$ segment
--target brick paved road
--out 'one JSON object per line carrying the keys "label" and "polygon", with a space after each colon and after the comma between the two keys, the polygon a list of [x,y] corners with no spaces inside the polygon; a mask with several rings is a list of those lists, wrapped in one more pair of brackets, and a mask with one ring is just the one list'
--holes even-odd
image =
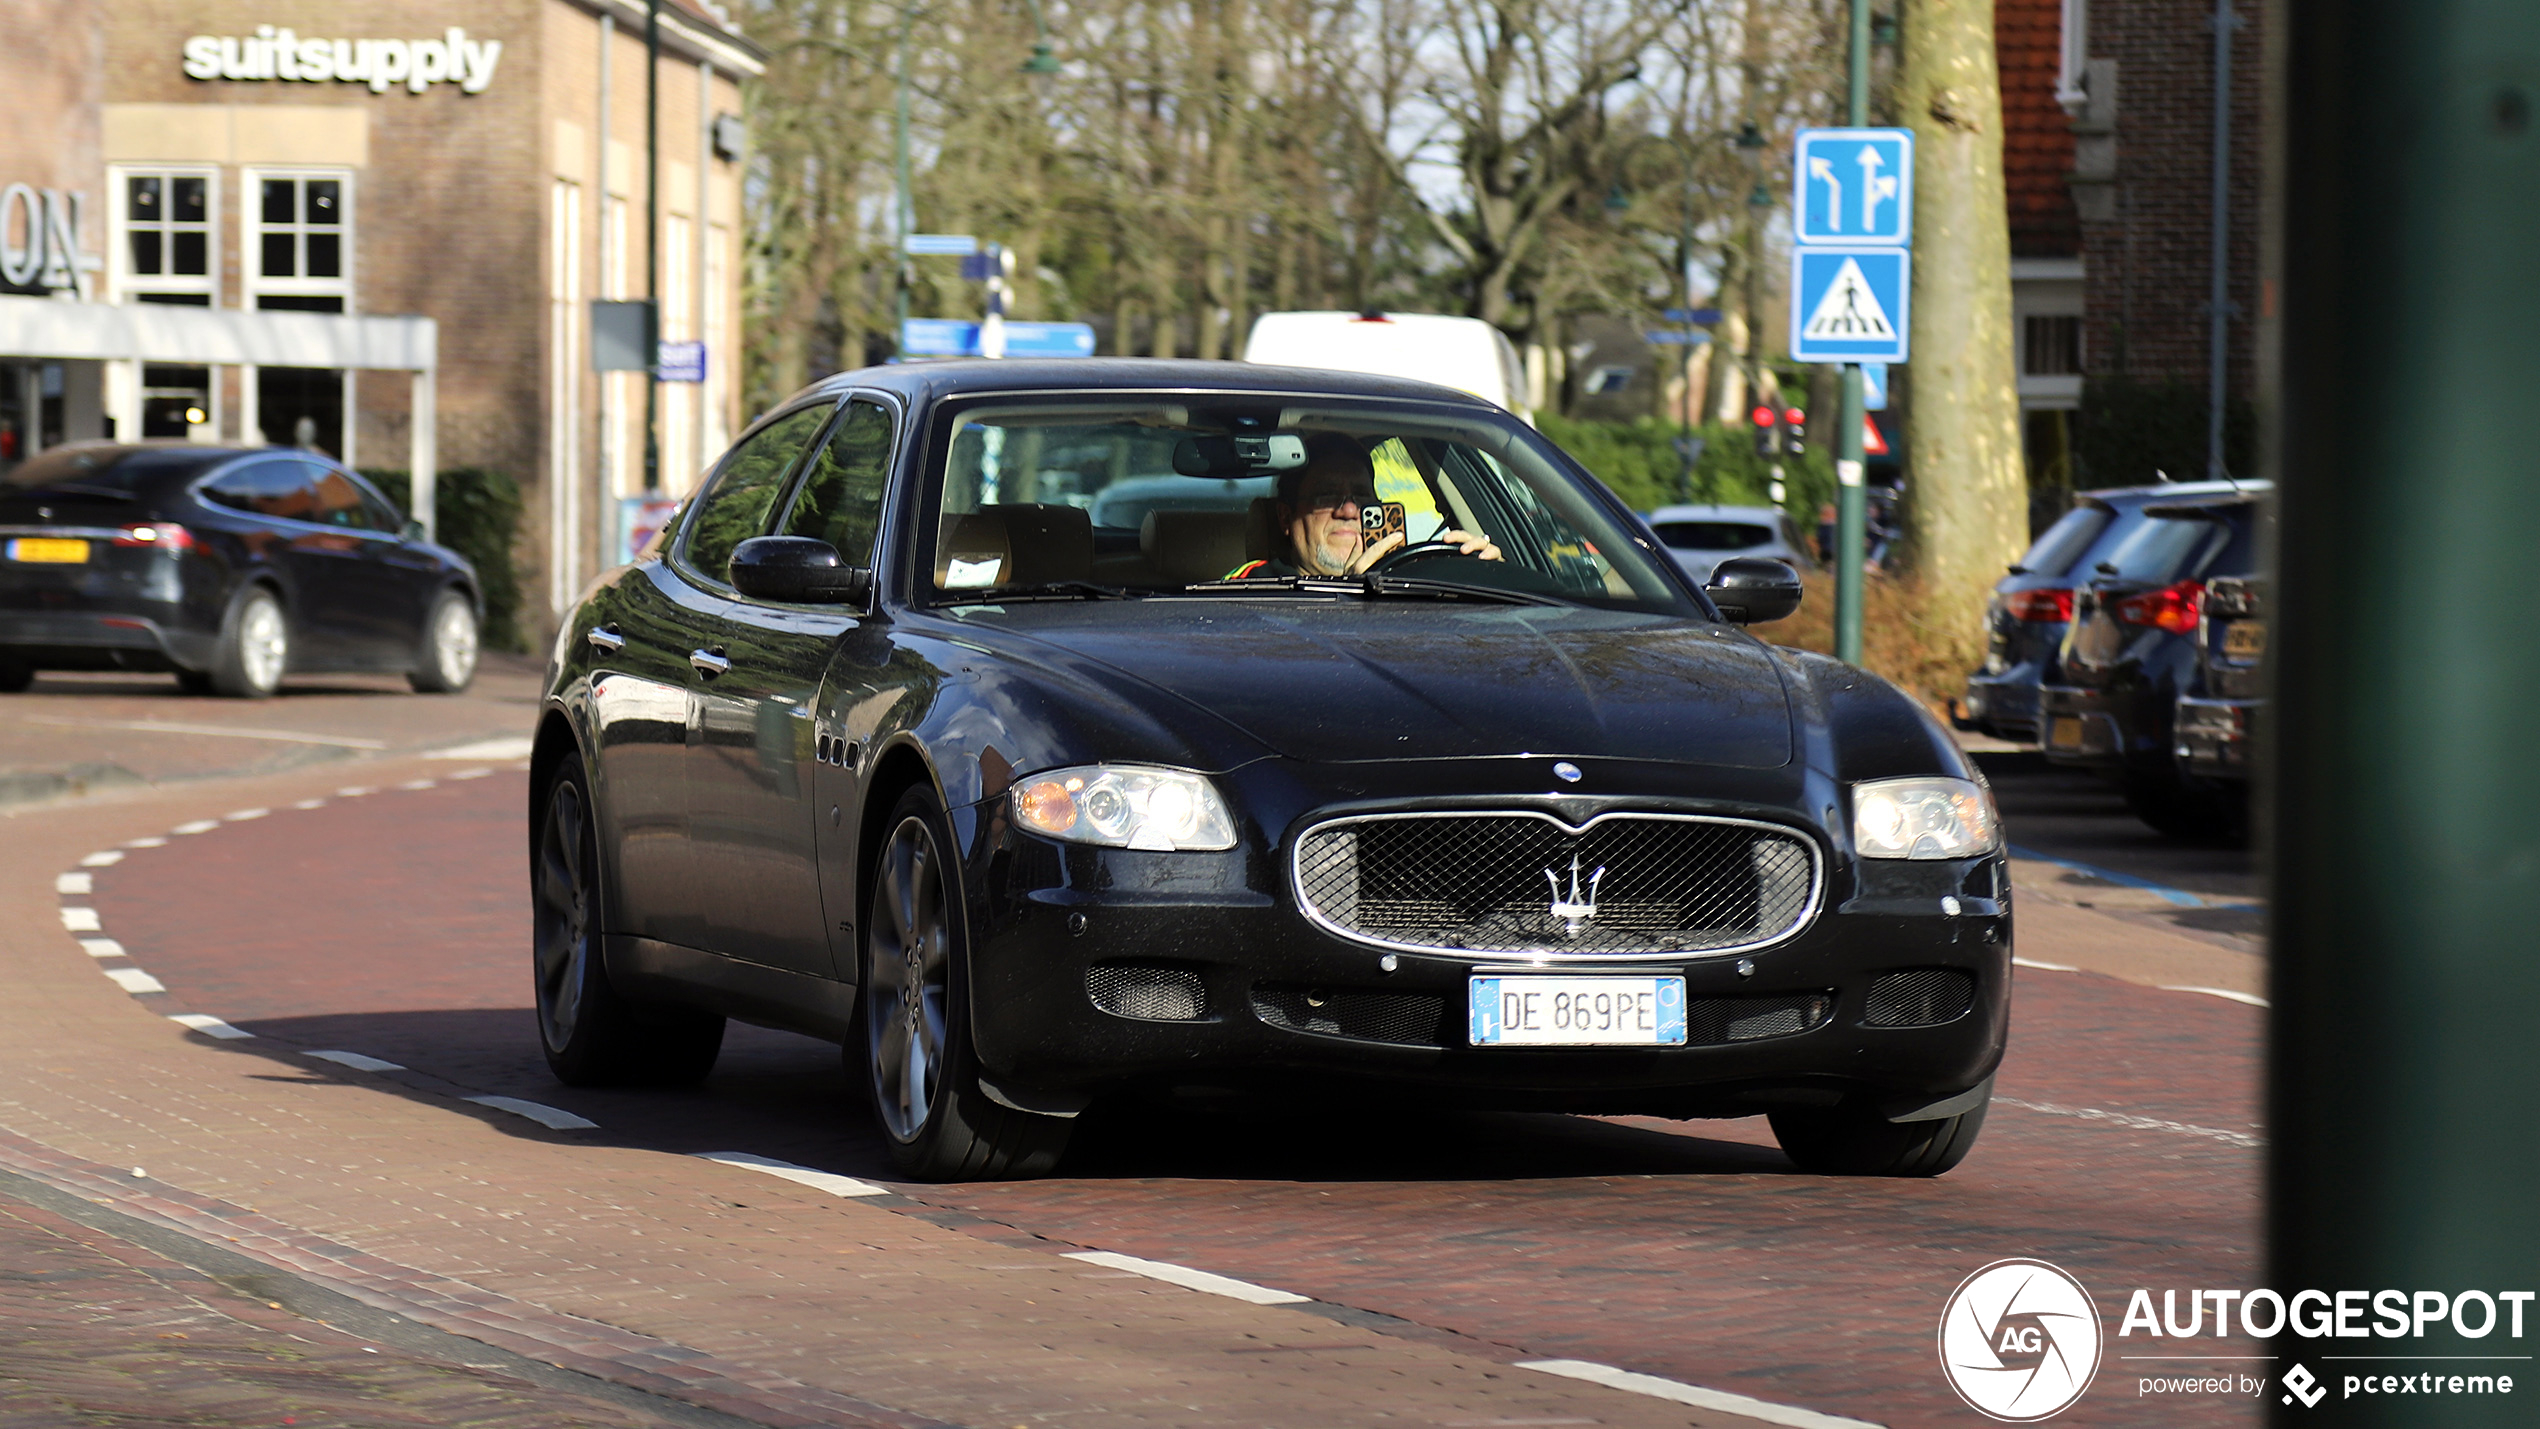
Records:
{"label": "brick paved road", "polygon": [[[1587,1359],[1900,1426],[1973,1422],[1938,1379],[1930,1348],[1941,1300],[1968,1271],[2005,1255],[2047,1258],[2090,1283],[2113,1327],[2129,1287],[2251,1286],[2258,1231],[2256,1009],[2079,973],[2022,972],[2011,1057],[1984,1140],[1958,1172],[1929,1184],[1822,1180],[1794,1175],[1759,1122],[1699,1124],[1509,1116],[1432,1117],[1412,1126],[1338,1116],[1143,1107],[1097,1120],[1059,1177],[1038,1184],[903,1189],[918,1202],[1070,1243],[1199,1266],[1533,1355]],[[97,871],[93,901],[109,930],[182,1001],[260,1034],[226,1049],[307,1070],[291,1048],[358,1050],[428,1075],[361,1079],[380,1096],[454,1090],[524,1096],[598,1121],[591,1149],[745,1150],[881,1181],[888,1170],[828,1046],[738,1027],[710,1083],[693,1093],[575,1092],[546,1078],[526,1004],[526,899],[520,878],[522,775],[508,770],[477,780],[341,800],[241,823]],[[2097,1388],[2063,1423],[2239,1423],[2255,1414],[2244,1406],[2135,1399],[2135,1367],[2112,1357],[2146,1348],[2114,1339]],[[2157,934],[2064,909],[2058,937],[2135,939]]]}

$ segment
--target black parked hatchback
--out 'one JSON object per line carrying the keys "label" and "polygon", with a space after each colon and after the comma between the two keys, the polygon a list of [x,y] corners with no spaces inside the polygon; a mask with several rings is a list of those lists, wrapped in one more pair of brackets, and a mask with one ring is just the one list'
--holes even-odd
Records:
{"label": "black parked hatchback", "polygon": [[185,443],[84,443],[48,451],[0,476],[0,691],[24,690],[39,669],[171,670],[187,691],[245,697],[270,696],[286,672],[371,671],[403,673],[419,692],[453,692],[473,680],[482,605],[475,571],[459,554],[421,539],[421,530],[362,479],[313,451],[214,447]]}

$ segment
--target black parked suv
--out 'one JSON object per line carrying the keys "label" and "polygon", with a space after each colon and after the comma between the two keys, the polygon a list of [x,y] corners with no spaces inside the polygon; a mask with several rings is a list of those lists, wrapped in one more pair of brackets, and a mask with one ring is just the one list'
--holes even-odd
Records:
{"label": "black parked suv", "polygon": [[1970,675],[1956,722],[1960,727],[2023,743],[2040,741],[2039,689],[2072,620],[2076,589],[2140,527],[2146,506],[2230,495],[2236,488],[2227,482],[2167,484],[2086,492],[2077,496],[2074,507],[2039,537],[1997,585],[1987,612],[1988,648],[1985,664]]}
{"label": "black parked suv", "polygon": [[360,478],[313,451],[211,447],[186,443],[86,443],[49,450],[0,476],[0,691],[24,690],[38,669],[170,670],[188,691],[246,697],[270,695],[286,672],[366,670],[404,673],[419,692],[456,692],[473,680],[482,602],[475,572],[461,555],[421,539],[421,529]]}
{"label": "black parked suv", "polygon": [[2199,501],[2148,505],[2142,522],[2076,592],[2073,620],[2042,689],[2043,749],[2050,762],[2101,771],[2121,784],[2130,808],[2154,828],[2177,837],[2224,832],[2237,826],[2240,812],[2233,790],[2182,773],[2174,754],[2173,721],[2178,699],[2195,688],[2207,582],[2255,574],[2262,483],[2247,483],[2239,493]]}

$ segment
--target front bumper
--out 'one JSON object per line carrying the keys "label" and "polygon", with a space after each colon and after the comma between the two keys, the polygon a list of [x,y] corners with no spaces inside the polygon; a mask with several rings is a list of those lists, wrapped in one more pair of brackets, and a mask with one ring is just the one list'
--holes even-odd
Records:
{"label": "front bumper", "polygon": [[2174,754],[2183,772],[2211,780],[2233,782],[2247,781],[2252,725],[2262,701],[2181,697],[2174,718]]}
{"label": "front bumper", "polygon": [[1963,703],[1967,722],[1999,738],[2022,743],[2036,742],[2040,736],[2040,668],[2035,662],[2020,662],[2000,671],[1979,670],[1968,678]]}
{"label": "front bumper", "polygon": [[[996,1094],[1025,1109],[1067,1111],[1113,1091],[1202,1088],[1402,1103],[1592,1113],[1730,1116],[1851,1101],[1896,1113],[1974,1088],[1993,1072],[2006,1042],[2011,944],[2007,881],[1999,856],[1946,863],[1831,863],[1824,911],[1788,940],[1744,954],[1684,955],[1662,962],[1552,961],[1443,952],[1389,953],[1309,923],[1285,888],[1277,853],[1145,853],[1054,844],[1008,832],[992,839],[973,920],[971,1002],[980,1058]],[[1683,1047],[1474,1047],[1468,1039],[1468,984],[1477,971],[1684,976],[1691,1034]],[[1872,1025],[1872,984],[1887,973],[1960,974],[1970,992],[1964,1011],[1927,1025]],[[1129,1016],[1097,1005],[1097,992],[1134,975],[1184,989]]]}

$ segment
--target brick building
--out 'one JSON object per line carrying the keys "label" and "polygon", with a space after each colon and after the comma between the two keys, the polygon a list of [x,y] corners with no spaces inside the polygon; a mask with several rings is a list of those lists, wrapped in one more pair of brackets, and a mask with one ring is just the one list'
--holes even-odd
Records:
{"label": "brick building", "polygon": [[[592,373],[589,301],[645,295],[645,4],[636,0],[8,0],[10,7],[56,10],[75,45],[76,94],[53,96],[50,185],[80,194],[92,273],[54,297],[103,305],[209,309],[165,319],[200,335],[194,349],[152,348],[153,359],[53,363],[70,387],[93,381],[97,400],[33,440],[109,435],[314,445],[357,464],[492,467],[520,483],[526,512],[520,547],[533,629],[618,549],[625,500],[643,495],[643,373]],[[741,226],[740,83],[764,58],[707,0],[666,0],[661,9],[658,224],[663,338],[706,343],[704,381],[661,385],[659,431],[661,488],[680,495],[737,425]],[[370,315],[397,315],[431,382],[385,380],[364,368],[395,363],[345,348],[355,335],[391,333]],[[317,334],[289,361],[273,334]]]}
{"label": "brick building", "polygon": [[[2060,486],[2059,476],[2101,486],[2149,480],[2156,467],[2177,478],[2203,475],[2210,346],[2216,120],[2227,117],[2226,371],[2234,469],[2246,465],[2245,412],[2256,384],[2261,165],[2262,7],[2254,0],[1996,0],[1997,50],[2002,75],[2022,393],[2033,481]],[[2218,14],[2232,17],[2229,82],[2218,102],[2214,35]]]}

